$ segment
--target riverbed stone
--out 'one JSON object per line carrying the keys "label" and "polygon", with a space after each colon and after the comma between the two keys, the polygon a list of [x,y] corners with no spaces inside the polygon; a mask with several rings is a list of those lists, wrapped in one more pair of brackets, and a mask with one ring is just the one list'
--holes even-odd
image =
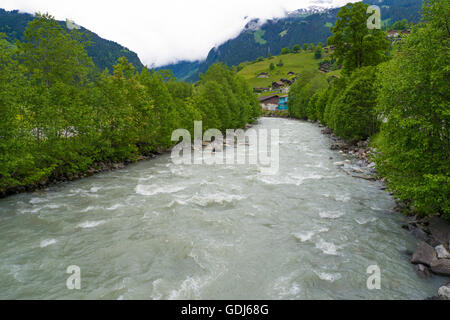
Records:
{"label": "riverbed stone", "polygon": [[445,245],[449,244],[450,240],[450,224],[441,218],[439,217],[434,217],[430,219],[428,228],[429,228],[431,235],[441,244],[445,244]]}
{"label": "riverbed stone", "polygon": [[439,245],[435,247],[436,252],[439,259],[445,259],[450,258],[450,254],[443,245]]}
{"label": "riverbed stone", "polygon": [[428,267],[422,264],[417,264],[416,267],[416,272],[421,278],[426,279],[430,277],[431,275],[431,273]]}
{"label": "riverbed stone", "polygon": [[422,264],[427,266],[431,266],[433,262],[437,261],[436,253],[433,247],[423,241],[418,244],[418,246],[416,250],[415,250],[411,259],[411,263],[416,264]]}
{"label": "riverbed stone", "polygon": [[444,298],[446,300],[450,300],[450,285],[445,285],[447,286],[441,286],[438,290],[438,296]]}
{"label": "riverbed stone", "polygon": [[434,261],[433,261],[431,265],[431,271],[436,274],[438,275],[450,277],[450,260],[448,259],[439,259]]}

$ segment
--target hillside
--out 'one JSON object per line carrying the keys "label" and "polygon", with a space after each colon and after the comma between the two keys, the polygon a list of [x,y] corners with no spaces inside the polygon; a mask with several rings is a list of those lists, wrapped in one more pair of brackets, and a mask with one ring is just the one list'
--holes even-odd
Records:
{"label": "hillside", "polygon": [[[291,47],[295,44],[314,43],[325,42],[331,34],[330,28],[335,22],[339,7],[318,12],[314,11],[307,12],[300,10],[291,13],[284,19],[269,20],[260,27],[257,21],[251,21],[236,38],[229,40],[217,47],[211,49],[206,59],[201,64],[197,61],[190,63],[183,60],[181,69],[176,63],[159,68],[172,70],[177,78],[193,81],[198,80],[198,73],[204,73],[210,65],[216,62],[222,62],[230,66],[239,64],[245,61],[252,61],[262,56],[266,57],[269,52],[273,55],[280,54],[282,47]],[[381,0],[376,3],[381,9],[383,24],[388,25],[405,18],[411,22],[418,22],[420,18],[419,12],[423,0]],[[362,2],[373,4],[373,1],[364,1]]]}
{"label": "hillside", "polygon": [[[137,54],[115,42],[104,39],[100,37],[96,34],[82,27],[81,26],[80,32],[85,32],[92,44],[86,48],[89,56],[90,56],[97,67],[101,70],[108,68],[111,72],[113,65],[117,64],[117,59],[123,56],[124,57],[135,66],[135,67],[139,72],[144,67]],[[11,43],[15,43],[16,40],[23,40],[23,35],[28,23],[34,19],[33,15],[25,13],[21,13],[16,10],[10,12],[0,8],[0,33],[6,33],[6,39]],[[62,21],[59,21],[60,25],[65,27],[66,23]]]}
{"label": "hillside", "polygon": [[[275,81],[278,81],[282,78],[290,79],[302,73],[319,74],[319,62],[329,57],[326,53],[321,59],[314,59],[314,53],[309,51],[302,51],[298,53],[291,53],[272,57],[271,59],[267,58],[262,61],[256,62],[247,62],[242,64],[243,68],[237,74],[247,80],[251,87],[255,88],[266,87],[270,87],[271,83]],[[341,71],[331,71],[333,72],[323,73],[325,77],[328,77],[339,73]],[[258,78],[258,75],[263,72],[267,72],[269,77],[267,78]],[[281,59],[283,63],[283,66],[277,66],[277,65]],[[275,68],[270,71],[270,64],[273,63]],[[294,72],[295,76],[289,76],[288,72]]]}

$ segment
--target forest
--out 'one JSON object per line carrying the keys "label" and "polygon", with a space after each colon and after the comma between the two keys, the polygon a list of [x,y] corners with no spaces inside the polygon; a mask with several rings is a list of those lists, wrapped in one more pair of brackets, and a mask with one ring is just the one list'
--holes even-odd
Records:
{"label": "forest", "polygon": [[337,23],[332,29],[332,34],[327,43],[336,47],[334,55],[343,66],[342,75],[328,82],[322,77],[303,73],[292,87],[289,96],[289,112],[292,117],[319,121],[331,128],[336,135],[353,142],[369,138],[376,151],[374,158],[378,171],[398,199],[402,200],[411,207],[413,212],[423,215],[440,214],[450,220],[449,196],[450,192],[449,103],[449,67],[450,5],[449,1],[425,0],[422,9],[422,21],[412,27],[411,34],[403,38],[401,42],[391,46],[384,31],[365,27],[368,16],[366,12],[367,5],[362,3],[348,4],[339,11]]}
{"label": "forest", "polygon": [[113,69],[99,72],[86,50],[88,43],[80,32],[63,28],[53,17],[47,14],[38,14],[36,18],[28,23],[22,39],[14,43],[8,42],[4,33],[0,39],[0,195],[27,190],[46,185],[50,182],[72,178],[84,173],[100,164],[127,161],[135,161],[141,156],[149,155],[169,149],[175,142],[171,142],[172,131],[178,128],[193,129],[193,121],[203,120],[203,129],[214,128],[241,128],[257,119],[260,114],[260,105],[247,83],[222,64],[213,64],[195,85],[176,80],[170,72],[164,71],[154,72],[144,68],[139,72],[123,57],[119,58]]}

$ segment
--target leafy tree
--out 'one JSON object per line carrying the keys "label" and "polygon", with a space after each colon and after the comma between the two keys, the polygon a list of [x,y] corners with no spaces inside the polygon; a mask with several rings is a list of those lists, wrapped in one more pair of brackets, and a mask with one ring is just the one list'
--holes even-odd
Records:
{"label": "leafy tree", "polygon": [[316,59],[320,59],[322,56],[322,49],[319,47],[318,46],[315,50],[314,54],[314,58]]}
{"label": "leafy tree", "polygon": [[281,53],[282,55],[290,53],[290,49],[287,47],[283,48],[282,47]]}
{"label": "leafy tree", "polygon": [[299,44],[295,44],[292,48],[292,52],[297,53],[301,50],[301,48]]}
{"label": "leafy tree", "polygon": [[412,32],[403,42],[401,55],[395,57],[381,68],[378,78],[381,87],[379,94],[377,111],[384,120],[381,127],[380,138],[377,146],[381,152],[377,158],[377,167],[380,173],[385,176],[391,189],[395,191],[396,196],[406,201],[412,200],[415,210],[423,214],[431,214],[440,213],[450,220],[449,194],[450,190],[450,161],[449,130],[450,116],[448,103],[450,95],[448,67],[449,37],[450,36],[448,18],[450,14],[450,3],[434,0],[426,0],[423,7],[424,20],[428,23],[413,28]]}
{"label": "leafy tree", "polygon": [[374,66],[386,60],[386,54],[389,44],[384,31],[376,29],[367,29],[367,21],[370,15],[366,13],[368,5],[361,2],[350,3],[340,9],[337,15],[336,25],[331,28],[333,34],[327,41],[329,45],[334,45],[335,49],[333,55],[343,63],[345,73],[350,73],[357,68],[368,66]]}
{"label": "leafy tree", "polygon": [[356,141],[364,139],[377,132],[378,126],[377,116],[375,112],[376,99],[375,76],[375,67],[364,67],[354,72],[349,79],[345,89],[333,102],[331,111],[332,115],[329,123],[335,134],[351,141]]}
{"label": "leafy tree", "polygon": [[308,48],[308,44],[306,43],[304,43],[302,47],[302,48],[305,52]]}
{"label": "leafy tree", "polygon": [[276,69],[275,68],[275,65],[272,63],[270,63],[269,69],[272,70]]}

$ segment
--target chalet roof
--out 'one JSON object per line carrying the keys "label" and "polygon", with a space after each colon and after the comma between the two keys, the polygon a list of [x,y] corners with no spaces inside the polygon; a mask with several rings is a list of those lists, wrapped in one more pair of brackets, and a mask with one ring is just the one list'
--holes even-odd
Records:
{"label": "chalet roof", "polygon": [[260,102],[263,102],[270,99],[280,97],[277,95],[273,95],[269,96],[262,96],[258,98]]}

